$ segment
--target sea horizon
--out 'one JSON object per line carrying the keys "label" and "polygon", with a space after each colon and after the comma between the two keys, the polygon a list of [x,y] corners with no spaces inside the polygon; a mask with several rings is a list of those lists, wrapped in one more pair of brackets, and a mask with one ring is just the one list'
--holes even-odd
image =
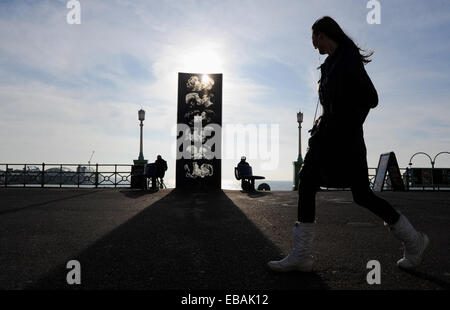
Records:
{"label": "sea horizon", "polygon": [[[261,181],[255,180],[255,188],[257,189],[260,184],[265,183],[269,185],[271,191],[292,191],[293,184],[293,180],[259,180]],[[223,179],[221,183],[221,188],[227,190],[241,190],[241,181],[230,179]],[[175,188],[175,180],[165,180],[165,184],[167,188]]]}

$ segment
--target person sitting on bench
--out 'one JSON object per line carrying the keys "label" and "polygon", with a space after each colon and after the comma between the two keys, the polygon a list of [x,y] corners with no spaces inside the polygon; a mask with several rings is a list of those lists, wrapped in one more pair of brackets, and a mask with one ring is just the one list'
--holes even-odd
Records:
{"label": "person sitting on bench", "polygon": [[[161,179],[159,180],[160,188],[163,188],[164,184],[163,179],[165,175],[165,171],[167,170],[167,162],[163,159],[162,159],[161,155],[158,155],[157,158],[156,162],[155,160],[156,169],[156,173],[155,177]],[[152,186],[154,187],[157,185],[153,186],[153,178],[152,181]]]}
{"label": "person sitting on bench", "polygon": [[[245,169],[247,168],[243,168],[249,166],[249,164],[250,163],[246,162],[246,158],[247,157],[243,156],[241,157],[241,161],[237,164],[238,174],[239,175],[239,172],[244,170]],[[243,183],[246,182],[242,177],[241,182],[241,188],[243,189],[247,186]],[[236,177],[239,181],[240,175],[239,178],[236,175]]]}
{"label": "person sitting on bench", "polygon": [[241,186],[244,191],[255,191],[255,179],[265,179],[265,177],[261,176],[254,176],[252,172],[252,168],[246,160],[246,156],[242,156],[240,161],[235,168],[235,176],[237,180],[241,180]]}
{"label": "person sitting on bench", "polygon": [[237,165],[238,169],[239,169],[245,166],[249,166],[249,164],[250,163],[246,162],[246,157],[244,156],[242,156],[240,161]]}
{"label": "person sitting on bench", "polygon": [[149,163],[145,165],[144,172],[144,176],[146,179],[145,183],[144,181],[145,190],[148,187],[147,178],[151,178],[152,182],[152,189],[155,190],[157,189],[156,184],[156,174],[157,168],[155,163]]}

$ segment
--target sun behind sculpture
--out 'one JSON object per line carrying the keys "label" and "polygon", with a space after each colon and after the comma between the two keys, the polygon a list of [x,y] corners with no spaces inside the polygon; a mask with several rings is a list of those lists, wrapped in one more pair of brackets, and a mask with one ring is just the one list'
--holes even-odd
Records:
{"label": "sun behind sculpture", "polygon": [[[218,73],[224,71],[224,58],[220,54],[220,50],[216,47],[208,45],[198,46],[185,50],[180,58],[180,62],[181,67],[179,71],[187,72],[208,73]],[[204,79],[208,79],[207,75]],[[202,80],[203,83],[203,77]]]}

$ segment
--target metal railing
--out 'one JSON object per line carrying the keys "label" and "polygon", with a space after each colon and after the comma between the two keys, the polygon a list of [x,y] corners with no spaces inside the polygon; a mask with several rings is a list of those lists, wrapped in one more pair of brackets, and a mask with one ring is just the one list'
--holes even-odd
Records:
{"label": "metal railing", "polygon": [[129,187],[131,182],[131,170],[132,164],[97,164],[93,165],[73,164],[0,164],[0,187],[79,187],[95,188],[102,187]]}
{"label": "metal railing", "polygon": [[[436,160],[440,155],[450,155],[450,151],[441,151],[435,155],[433,159],[428,153],[422,152],[417,152],[411,156],[409,162],[406,175],[407,179],[407,186],[418,186],[422,185],[423,189],[430,186],[430,182],[434,191],[437,187],[437,190],[450,190],[450,168],[435,168]],[[418,155],[423,155],[427,157],[430,161],[431,165],[431,169],[427,168],[420,168],[412,167],[412,159]]]}
{"label": "metal railing", "polygon": [[[370,187],[373,188],[375,180],[376,175],[378,168],[368,168],[368,172]],[[389,176],[387,173],[383,188],[384,191],[388,191],[392,190],[391,181]],[[350,188],[331,188],[321,187],[322,189],[327,190],[350,190]],[[400,168],[401,175],[403,175],[405,171],[406,173],[406,168]]]}
{"label": "metal railing", "polygon": [[[0,187],[75,187],[79,188],[120,187],[130,187],[131,181],[131,172],[132,164],[95,164],[91,165],[75,164],[8,164],[0,163]],[[408,168],[400,168],[401,175],[408,190],[438,190],[436,191],[450,190],[450,186],[435,184],[422,184],[418,186],[409,177]],[[378,168],[369,168],[369,181],[372,188]],[[391,183],[389,176],[387,174],[383,190],[387,191],[392,190]],[[343,190],[342,188],[336,189],[329,188],[326,190]]]}
{"label": "metal railing", "polygon": [[[450,183],[442,183],[442,184],[434,182],[432,177],[429,182],[423,182],[419,183],[415,181],[411,175],[411,168],[399,168],[405,188],[405,190],[412,191],[450,191]],[[371,188],[373,188],[377,171],[378,168],[368,168],[369,180]],[[387,174],[385,180],[383,188],[384,191],[391,191],[392,189],[391,182],[389,174]],[[443,169],[444,168],[415,168],[420,169],[430,170],[431,175],[436,171]],[[340,188],[339,190],[349,190],[349,188]],[[336,190],[333,188],[324,188],[330,190]]]}

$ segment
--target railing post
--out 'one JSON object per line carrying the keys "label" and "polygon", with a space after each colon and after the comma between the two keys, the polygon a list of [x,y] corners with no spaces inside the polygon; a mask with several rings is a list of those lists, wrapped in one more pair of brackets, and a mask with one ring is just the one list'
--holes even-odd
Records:
{"label": "railing post", "polygon": [[79,164],[77,167],[77,188],[81,187],[80,186],[80,169],[81,171],[80,166]]}
{"label": "railing post", "polygon": [[28,165],[24,164],[23,180],[23,187],[26,187],[26,178],[27,172],[26,168],[27,166]]}
{"label": "railing post", "polygon": [[5,189],[7,186],[7,182],[8,168],[8,164],[6,164],[5,179]]}
{"label": "railing post", "polygon": [[42,163],[42,167],[41,180],[41,188],[43,188],[45,183],[45,163]]}
{"label": "railing post", "polygon": [[60,166],[60,189],[62,186],[62,180],[63,172],[62,167],[63,169],[62,163]]}
{"label": "railing post", "polygon": [[114,186],[116,189],[117,185],[117,164],[115,164],[115,171],[114,175],[115,177]]}
{"label": "railing post", "polygon": [[96,163],[96,167],[95,178],[95,188],[98,188],[98,163]]}
{"label": "railing post", "polygon": [[435,191],[434,178],[434,163],[433,161],[431,162],[432,166],[431,175],[432,181],[433,191]]}
{"label": "railing post", "polygon": [[410,182],[409,173],[409,169],[407,166],[405,175],[405,190],[408,191],[409,191],[409,180]]}

